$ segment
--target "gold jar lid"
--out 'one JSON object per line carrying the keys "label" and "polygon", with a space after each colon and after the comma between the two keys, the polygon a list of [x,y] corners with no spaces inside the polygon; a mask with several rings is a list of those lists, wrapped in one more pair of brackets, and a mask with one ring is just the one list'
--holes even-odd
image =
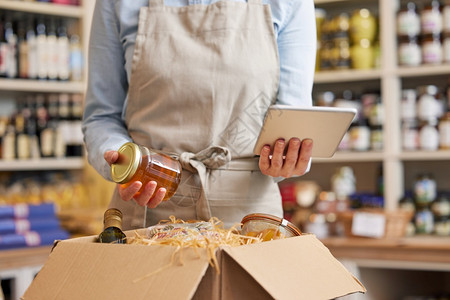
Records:
{"label": "gold jar lid", "polygon": [[119,155],[117,162],[111,165],[111,177],[114,182],[122,184],[128,182],[134,175],[137,170],[140,163],[141,155],[141,151],[138,145],[128,142],[121,146],[118,151]]}

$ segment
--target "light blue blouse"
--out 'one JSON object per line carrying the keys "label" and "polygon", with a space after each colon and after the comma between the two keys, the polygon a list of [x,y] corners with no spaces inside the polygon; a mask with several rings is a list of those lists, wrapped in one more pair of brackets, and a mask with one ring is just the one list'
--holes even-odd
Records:
{"label": "light blue blouse", "polygon": [[[127,93],[131,72],[132,59],[138,24],[138,16],[140,7],[147,6],[150,0],[97,0],[92,23],[89,48],[88,77],[88,86],[86,95],[83,125],[84,138],[90,164],[105,178],[111,180],[110,173],[110,168],[103,157],[105,150],[117,150],[122,144],[131,140],[127,132],[124,120],[127,103]],[[269,4],[271,8],[274,27],[278,45],[280,64],[280,80],[277,103],[290,105],[311,106],[313,101],[311,97],[315,64],[316,44],[315,14],[313,0],[263,0],[263,4]],[[220,0],[165,0],[165,5],[172,6],[181,6],[213,3]],[[231,1],[246,2],[246,0],[226,0]]]}

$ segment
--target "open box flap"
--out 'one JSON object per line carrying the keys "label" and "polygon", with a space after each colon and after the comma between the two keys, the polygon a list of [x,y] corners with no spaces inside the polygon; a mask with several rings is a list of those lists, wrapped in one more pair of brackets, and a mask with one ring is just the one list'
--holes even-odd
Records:
{"label": "open box flap", "polygon": [[292,299],[293,295],[301,295],[301,299],[330,299],[356,292],[366,292],[364,286],[350,273],[346,270],[340,262],[333,257],[328,249],[313,235],[308,234],[302,236],[237,247],[224,247],[223,250],[239,264],[275,299]]}
{"label": "open box flap", "polygon": [[[58,243],[53,250],[44,266],[38,274],[24,295],[22,299],[126,299],[191,299],[209,266],[206,254],[203,249],[197,249],[198,253],[191,249],[183,249],[181,253],[183,265],[180,264],[179,255],[175,256],[172,264],[172,257],[175,247],[155,245],[151,247],[139,245],[113,245],[94,243],[63,242]],[[156,275],[148,276],[153,272],[158,270]]]}

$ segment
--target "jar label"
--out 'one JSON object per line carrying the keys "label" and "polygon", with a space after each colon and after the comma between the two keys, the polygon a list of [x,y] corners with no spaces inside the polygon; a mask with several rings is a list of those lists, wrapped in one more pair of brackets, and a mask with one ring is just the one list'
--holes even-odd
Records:
{"label": "jar label", "polygon": [[420,32],[420,18],[416,13],[408,12],[402,12],[398,14],[397,21],[397,31],[399,35],[405,35],[414,36],[419,34]]}
{"label": "jar label", "polygon": [[423,62],[426,63],[431,63],[435,64],[437,63],[441,63],[443,58],[443,51],[441,43],[437,42],[427,42],[422,45],[423,58]]}
{"label": "jar label", "polygon": [[421,14],[421,26],[422,32],[423,34],[432,33],[438,33],[442,32],[442,29],[443,25],[441,13],[439,11],[431,10],[424,10]]}
{"label": "jar label", "polygon": [[405,45],[400,45],[399,50],[399,61],[400,65],[416,66],[421,64],[421,57],[422,55],[420,47],[416,44],[403,44]]}

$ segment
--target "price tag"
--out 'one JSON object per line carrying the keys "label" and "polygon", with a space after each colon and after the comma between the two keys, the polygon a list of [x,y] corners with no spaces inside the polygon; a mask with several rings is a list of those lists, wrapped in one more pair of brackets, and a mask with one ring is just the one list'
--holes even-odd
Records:
{"label": "price tag", "polygon": [[385,230],[386,219],[384,215],[364,212],[357,212],[359,213],[354,213],[352,223],[352,233],[353,235],[369,237],[380,238],[384,236]]}

